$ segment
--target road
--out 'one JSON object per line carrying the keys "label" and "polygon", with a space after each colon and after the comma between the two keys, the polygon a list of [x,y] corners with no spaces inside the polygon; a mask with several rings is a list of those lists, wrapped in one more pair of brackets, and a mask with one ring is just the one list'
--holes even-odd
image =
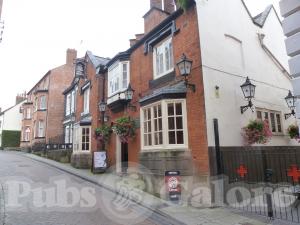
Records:
{"label": "road", "polygon": [[0,224],[11,225],[98,225],[125,224],[137,224],[141,225],[162,224],[170,224],[167,219],[131,202],[111,192],[93,184],[55,168],[28,158],[22,155],[9,152],[0,151]]}

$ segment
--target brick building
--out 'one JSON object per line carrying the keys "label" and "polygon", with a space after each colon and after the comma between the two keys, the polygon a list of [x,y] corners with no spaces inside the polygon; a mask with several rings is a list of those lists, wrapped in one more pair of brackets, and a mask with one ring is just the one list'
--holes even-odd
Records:
{"label": "brick building", "polygon": [[[170,170],[179,170],[184,180],[191,184],[196,180],[206,182],[209,174],[209,162],[206,133],[204,99],[199,35],[196,10],[194,5],[185,12],[177,7],[172,0],[158,1],[150,0],[151,9],[144,15],[145,27],[145,33],[136,35],[135,39],[130,40],[131,47],[126,51],[118,54],[107,63],[106,84],[107,105],[108,109],[106,113],[110,119],[109,123],[114,124],[119,117],[129,117],[136,123],[137,127],[134,139],[129,139],[128,143],[122,141],[117,135],[113,133],[107,145],[108,165],[116,165],[117,172],[126,171],[127,162],[140,162],[153,172],[158,189],[154,191],[159,193],[162,186],[157,183],[163,182],[164,172]],[[191,73],[187,81],[196,86],[196,91],[188,88],[176,65],[184,54],[193,61]],[[129,101],[127,94],[129,83],[134,92],[133,99]]]}
{"label": "brick building", "polygon": [[[90,161],[91,151],[99,150],[98,142],[93,135],[95,130],[99,125],[100,121],[100,117],[98,108],[98,104],[102,98],[102,86],[103,84],[102,79],[99,75],[99,72],[108,61],[108,59],[96,56],[89,51],[87,51],[84,57],[76,59],[75,73],[76,75],[70,83],[68,88],[63,92],[65,100],[64,115],[63,125],[64,127],[64,143],[73,143],[73,154],[72,163],[75,167],[86,168],[90,166],[88,162]],[[76,164],[76,158],[81,157],[80,164]]]}
{"label": "brick building", "polygon": [[68,49],[66,53],[66,63],[63,65],[48,71],[34,86],[27,94],[27,101],[22,106],[23,115],[21,141],[21,147],[26,149],[31,148],[33,149],[38,148],[43,148],[44,144],[49,143],[63,143],[63,128],[62,123],[64,111],[64,97],[62,93],[69,85],[74,76],[74,60],[76,59],[77,53],[75,49]]}

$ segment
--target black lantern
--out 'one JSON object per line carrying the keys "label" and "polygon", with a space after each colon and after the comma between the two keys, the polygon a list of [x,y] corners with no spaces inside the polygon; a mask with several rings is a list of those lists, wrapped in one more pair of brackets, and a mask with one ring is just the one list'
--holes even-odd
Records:
{"label": "black lantern", "polygon": [[75,77],[80,77],[78,78],[84,77],[84,64],[80,62],[76,64],[75,71]]}
{"label": "black lantern", "polygon": [[241,111],[242,115],[249,107],[253,112],[252,105],[253,107],[252,99],[255,95],[255,91],[256,85],[252,84],[249,78],[250,77],[247,77],[245,83],[240,86],[242,90],[244,96],[248,101],[248,105],[244,106],[241,106]]}
{"label": "black lantern", "polygon": [[101,112],[105,112],[106,110],[106,103],[103,101],[102,101],[98,104],[99,108],[100,113]]}
{"label": "black lantern", "polygon": [[186,54],[182,54],[181,59],[177,62],[177,66],[180,73],[180,75],[184,77],[186,87],[191,88],[194,93],[196,88],[194,84],[189,83],[187,77],[190,75],[193,61],[189,59],[184,55]]}
{"label": "black lantern", "polygon": [[295,115],[295,109],[296,97],[292,95],[291,91],[289,90],[288,94],[285,98],[285,100],[287,104],[291,111],[291,113],[285,114],[285,119],[288,119],[291,115]]}
{"label": "black lantern", "polygon": [[129,101],[131,101],[133,97],[134,91],[129,83],[127,90],[125,92],[125,99]]}

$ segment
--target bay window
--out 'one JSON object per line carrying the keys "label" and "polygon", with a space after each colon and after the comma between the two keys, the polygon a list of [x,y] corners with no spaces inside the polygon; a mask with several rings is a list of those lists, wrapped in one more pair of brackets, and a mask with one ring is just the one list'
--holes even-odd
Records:
{"label": "bay window", "polygon": [[68,94],[66,97],[66,102],[65,111],[66,113],[65,114],[66,116],[70,115],[70,108],[71,98],[71,94]]}
{"label": "bay window", "polygon": [[46,96],[41,96],[40,99],[40,104],[39,109],[43,110],[46,109]]}
{"label": "bay window", "polygon": [[184,99],[179,99],[177,100],[163,100],[142,108],[141,111],[141,121],[142,143],[142,149],[159,149],[161,148],[166,149],[187,148],[188,144],[187,133],[186,103]]}
{"label": "bay window", "polygon": [[127,61],[123,61],[125,62],[117,62],[111,66],[110,67],[108,70],[108,97],[110,97],[115,94],[126,90],[128,86],[129,82],[129,62]]}
{"label": "bay window", "polygon": [[154,79],[156,79],[165,75],[169,73],[174,70],[173,54],[172,39],[173,38],[167,38],[169,39],[165,40],[156,46],[154,47],[153,54],[153,63]]}
{"label": "bay window", "polygon": [[44,137],[45,136],[45,132],[44,121],[40,120],[38,122],[38,129],[37,134],[38,132],[38,137]]}

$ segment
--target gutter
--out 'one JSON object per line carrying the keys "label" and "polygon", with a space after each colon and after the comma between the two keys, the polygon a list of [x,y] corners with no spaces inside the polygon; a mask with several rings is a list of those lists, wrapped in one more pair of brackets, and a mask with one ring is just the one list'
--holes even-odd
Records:
{"label": "gutter", "polygon": [[292,76],[290,74],[281,63],[274,55],[271,51],[264,43],[265,34],[261,33],[257,33],[260,44],[263,49],[276,65],[281,71],[282,72],[283,72],[286,77],[290,80],[292,79]]}

